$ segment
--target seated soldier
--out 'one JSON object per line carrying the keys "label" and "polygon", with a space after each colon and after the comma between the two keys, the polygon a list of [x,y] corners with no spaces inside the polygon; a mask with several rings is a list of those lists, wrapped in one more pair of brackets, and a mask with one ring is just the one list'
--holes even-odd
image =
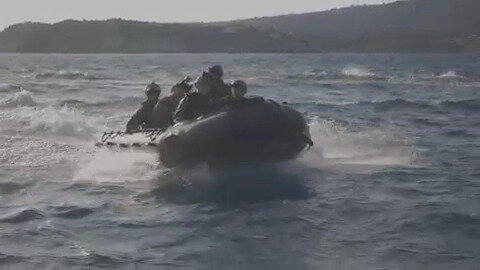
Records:
{"label": "seated soldier", "polygon": [[209,76],[212,82],[213,90],[211,94],[212,98],[220,98],[231,95],[231,90],[229,85],[224,83],[223,79],[222,78],[224,73],[223,70],[222,66],[218,65],[215,65],[208,68],[207,76]]}
{"label": "seated soldier", "polygon": [[242,80],[236,80],[231,83],[232,93],[232,97],[235,98],[243,98],[247,92],[247,84]]}
{"label": "seated soldier", "polygon": [[247,92],[247,84],[242,80],[235,80],[230,84],[232,91],[232,96],[226,100],[226,104],[225,105],[226,109],[232,109],[237,108],[246,104],[250,101],[244,97]]}
{"label": "seated soldier", "polygon": [[200,116],[204,115],[208,113],[212,112],[213,108],[210,100],[210,96],[212,92],[212,86],[210,78],[205,73],[195,81],[195,86],[198,91],[187,93],[185,96],[180,102],[174,114],[173,118],[175,123],[188,120],[194,120]]}
{"label": "seated soldier", "polygon": [[241,80],[234,80],[229,86],[232,90],[230,95],[220,98],[211,100],[211,103],[215,112],[223,111],[227,109],[231,109],[236,106],[240,106],[246,102],[244,96],[247,91],[247,86],[245,82]]}
{"label": "seated soldier", "polygon": [[152,127],[157,128],[166,128],[174,124],[173,115],[181,99],[191,90],[192,86],[189,82],[191,78],[187,77],[185,79],[177,83],[172,87],[170,96],[164,97],[157,102],[153,109],[151,123],[152,121]]}
{"label": "seated soldier", "polygon": [[154,107],[157,102],[161,92],[160,86],[153,82],[146,86],[145,93],[148,99],[140,105],[142,105],[140,109],[136,111],[136,112],[127,123],[126,130],[128,132],[136,131],[141,129],[150,128],[152,127],[151,119],[152,113]]}

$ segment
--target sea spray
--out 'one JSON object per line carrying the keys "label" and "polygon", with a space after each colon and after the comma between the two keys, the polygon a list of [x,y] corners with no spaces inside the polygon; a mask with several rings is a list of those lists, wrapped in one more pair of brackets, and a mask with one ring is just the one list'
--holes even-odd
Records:
{"label": "sea spray", "polygon": [[376,77],[376,74],[373,72],[367,69],[357,66],[346,66],[341,70],[339,74],[342,76],[346,77],[357,78],[372,78]]}
{"label": "sea spray", "polygon": [[95,121],[86,117],[80,112],[71,109],[64,106],[60,108],[52,107],[39,108],[35,107],[21,107],[13,110],[0,112],[2,119],[0,120],[1,128],[6,128],[31,135],[35,135],[41,133],[46,133],[52,136],[68,138],[75,138],[85,140],[90,140],[95,136],[97,129],[93,124]]}
{"label": "sea spray", "polygon": [[126,151],[117,151],[106,149],[101,149],[94,152],[86,154],[79,163],[73,179],[75,181],[84,181],[121,183],[130,182],[151,180],[159,171],[158,157],[156,153],[132,150]]}
{"label": "sea spray", "polygon": [[9,108],[27,106],[32,107],[37,105],[38,104],[34,101],[32,93],[24,89],[21,89],[20,91],[10,95],[2,99],[0,99],[0,108]]}
{"label": "sea spray", "polygon": [[360,166],[381,168],[387,166],[410,166],[414,165],[416,155],[416,151],[410,140],[397,130],[391,130],[374,128],[355,130],[344,124],[333,120],[314,118],[310,124],[310,130],[315,146],[301,154],[299,161],[308,167],[319,168],[332,168],[338,165],[352,165],[351,168],[355,169]]}
{"label": "sea spray", "polygon": [[35,74],[34,77],[36,79],[55,79],[76,80],[82,79],[86,80],[93,80],[97,78],[91,75],[90,76],[87,72],[77,71],[79,70],[70,71],[64,70],[61,70],[57,71],[47,71]]}

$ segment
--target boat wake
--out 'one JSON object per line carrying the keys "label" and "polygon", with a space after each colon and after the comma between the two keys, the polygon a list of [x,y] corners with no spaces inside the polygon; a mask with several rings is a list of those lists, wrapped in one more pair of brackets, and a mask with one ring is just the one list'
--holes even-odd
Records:
{"label": "boat wake", "polygon": [[364,130],[356,130],[342,123],[331,120],[317,118],[312,121],[310,125],[310,130],[315,146],[309,151],[304,152],[296,161],[306,166],[312,168],[333,170],[340,170],[346,172],[355,172],[359,173],[370,172],[381,170],[386,167],[398,166],[403,167],[421,166],[419,154],[409,139],[398,130],[389,130],[372,128]]}

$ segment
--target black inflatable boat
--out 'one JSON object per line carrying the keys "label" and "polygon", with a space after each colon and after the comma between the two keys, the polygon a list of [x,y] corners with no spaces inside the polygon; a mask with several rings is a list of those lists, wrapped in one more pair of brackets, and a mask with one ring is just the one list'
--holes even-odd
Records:
{"label": "black inflatable boat", "polygon": [[167,167],[190,166],[205,162],[211,165],[219,165],[240,162],[283,160],[293,158],[309,145],[314,145],[310,137],[309,128],[302,114],[286,105],[281,105],[271,100],[265,100],[261,98],[251,98],[242,100],[240,105],[228,109],[194,121],[181,123],[171,127],[161,134],[159,138],[158,148],[161,162]]}

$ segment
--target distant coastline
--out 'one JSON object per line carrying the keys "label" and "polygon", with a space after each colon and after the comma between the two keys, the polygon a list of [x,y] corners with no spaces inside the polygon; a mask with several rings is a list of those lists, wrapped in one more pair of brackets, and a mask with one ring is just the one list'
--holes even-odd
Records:
{"label": "distant coastline", "polygon": [[317,53],[340,52],[375,53],[480,53],[480,17],[476,13],[480,8],[480,0],[410,0],[381,5],[365,6],[357,6],[320,12],[259,18],[213,23],[154,23],[113,19],[101,21],[80,21],[68,20],[53,24],[36,23],[30,22],[13,25],[0,32],[0,53],[139,53],[143,54],[150,53]]}

